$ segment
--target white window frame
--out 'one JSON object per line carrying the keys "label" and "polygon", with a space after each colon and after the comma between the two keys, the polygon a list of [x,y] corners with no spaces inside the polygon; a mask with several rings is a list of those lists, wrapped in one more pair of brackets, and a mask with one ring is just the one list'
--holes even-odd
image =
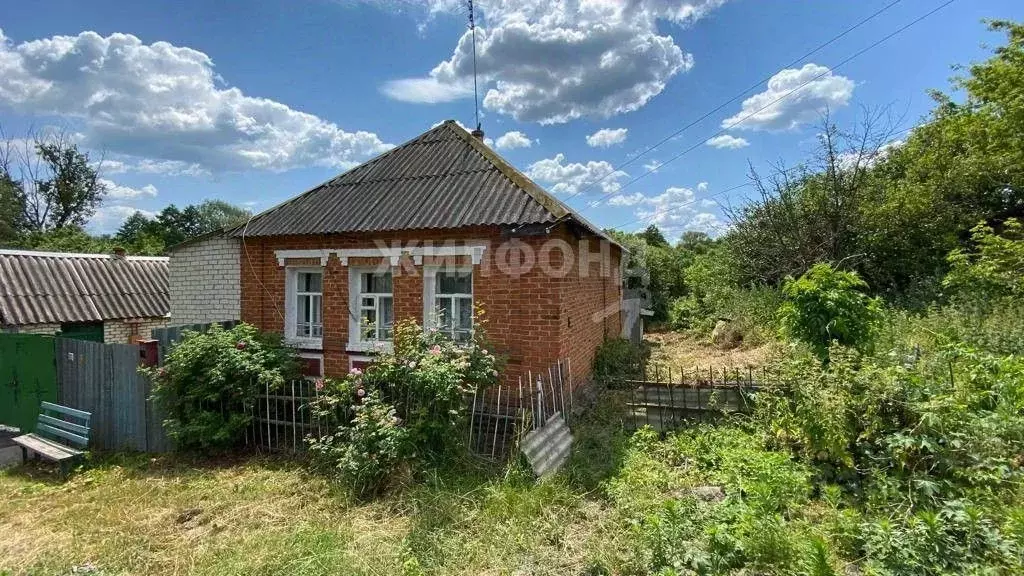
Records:
{"label": "white window frame", "polygon": [[[475,306],[475,294],[476,280],[474,276],[473,266],[424,266],[424,325],[428,328],[439,328],[437,324],[437,310],[434,304],[437,296],[436,291],[436,277],[439,272],[446,272],[469,273],[471,277],[472,291],[466,294],[455,294],[445,295],[454,298],[470,298],[471,306]],[[470,330],[472,335],[475,323],[475,310],[471,314]]]}
{"label": "white window frame", "polygon": [[[349,267],[349,334],[348,351],[357,351],[361,352],[377,350],[388,351],[392,349],[392,340],[383,340],[377,339],[363,340],[361,323],[362,311],[362,298],[367,297],[373,297],[378,300],[385,293],[372,293],[365,295],[361,293],[361,276],[366,273],[387,274],[392,274],[392,291],[390,295],[392,302],[392,321],[394,322],[395,307],[394,292],[394,274],[390,268],[384,269],[380,267]],[[380,308],[379,301],[376,305],[377,318],[380,319]],[[378,333],[382,326],[377,326]]]}
{"label": "white window frame", "polygon": [[307,349],[323,349],[323,337],[301,337],[297,335],[298,314],[297,305],[299,294],[297,290],[297,278],[299,273],[311,273],[321,275],[320,305],[321,335],[323,331],[324,316],[323,312],[324,302],[324,269],[319,267],[305,267],[286,267],[286,274],[285,339],[286,343],[295,347]]}

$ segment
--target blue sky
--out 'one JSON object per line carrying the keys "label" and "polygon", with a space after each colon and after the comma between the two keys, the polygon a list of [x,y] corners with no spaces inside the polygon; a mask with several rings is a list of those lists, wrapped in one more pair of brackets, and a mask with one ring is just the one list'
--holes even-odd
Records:
{"label": "blue sky", "polygon": [[[656,222],[673,238],[688,228],[720,233],[726,221],[718,202],[738,206],[750,189],[721,193],[746,181],[748,162],[763,169],[771,162],[796,163],[806,158],[814,143],[814,121],[826,106],[840,125],[852,125],[863,107],[891,105],[909,127],[931,109],[927,89],[947,89],[953,66],[981,60],[1003,39],[986,31],[981,18],[1024,19],[1024,3],[1012,0],[958,1],[839,68],[841,61],[941,4],[945,0],[903,0],[832,45],[784,70],[793,60],[894,1],[672,0],[478,1],[478,57],[483,128],[500,154],[601,226],[637,229]],[[110,194],[90,228],[110,232],[133,210],[156,211],[170,203],[182,205],[216,197],[260,211],[414,136],[447,117],[474,124],[465,4],[456,0],[160,1],[134,2],[52,0],[44,11],[28,2],[6,4],[0,21],[0,124],[8,136],[23,135],[29,127],[62,126],[96,156],[102,152]],[[653,151],[636,155],[762,79],[774,77]],[[690,152],[648,174],[652,167],[692,147]]]}

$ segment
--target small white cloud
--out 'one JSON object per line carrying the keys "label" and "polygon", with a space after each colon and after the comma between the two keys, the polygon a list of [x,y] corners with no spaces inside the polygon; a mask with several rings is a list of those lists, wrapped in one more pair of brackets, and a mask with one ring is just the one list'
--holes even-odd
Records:
{"label": "small white cloud", "polygon": [[745,147],[749,145],[749,142],[745,139],[741,137],[737,137],[727,134],[722,134],[706,141],[706,144],[715,148],[724,149],[737,149]]}
{"label": "small white cloud", "polygon": [[744,100],[738,113],[722,122],[722,129],[768,130],[788,130],[816,120],[827,108],[837,108],[847,105],[852,96],[855,85],[853,81],[843,76],[834,74],[828,67],[809,63],[798,69],[785,69],[774,75],[768,82],[767,89]]}
{"label": "small white cloud", "polygon": [[601,129],[594,133],[586,136],[586,141],[589,147],[609,147],[616,144],[621,144],[627,139],[628,128],[608,129]]}
{"label": "small white cloud", "polygon": [[630,195],[618,195],[613,197],[608,201],[608,205],[615,206],[633,206],[644,201],[645,197],[642,193],[638,192]]}
{"label": "small white cloud", "polygon": [[708,182],[704,181],[698,183],[696,188],[698,192],[703,192],[707,191],[709,184]]}
{"label": "small white cloud", "polygon": [[529,148],[534,142],[523,133],[518,131],[510,131],[499,137],[495,142],[495,147],[499,149]]}
{"label": "small white cloud", "polygon": [[550,190],[557,194],[574,194],[586,189],[590,189],[599,186],[604,193],[610,193],[618,190],[621,186],[620,180],[628,176],[625,172],[616,169],[607,161],[589,161],[585,163],[566,163],[564,154],[559,153],[555,157],[538,161],[529,166],[526,171],[527,176],[538,182],[550,185]]}
{"label": "small white cloud", "polygon": [[125,220],[136,212],[140,212],[149,218],[153,218],[157,215],[153,212],[124,205],[104,205],[97,210],[89,222],[87,228],[94,233],[105,234],[115,233]]}
{"label": "small white cloud", "polygon": [[109,199],[122,200],[133,199],[141,197],[156,197],[158,193],[158,189],[150,183],[140,188],[133,188],[129,186],[119,184],[107,179],[100,179],[100,183],[105,187],[105,198]]}
{"label": "small white cloud", "polygon": [[[669,187],[661,194],[649,197],[638,194],[613,197],[607,204],[618,206],[636,206],[634,213],[637,219],[643,220],[643,227],[653,223],[669,238],[677,238],[685,231],[700,231],[716,237],[728,228],[715,213],[698,211],[696,207],[699,203],[706,208],[707,199],[699,200],[693,190],[685,187]],[[701,182],[697,187],[698,191],[703,192],[707,190],[707,183]]]}
{"label": "small white cloud", "polygon": [[472,86],[459,83],[443,83],[434,78],[428,77],[393,80],[385,83],[381,88],[382,93],[392,99],[405,102],[431,104],[449,102],[467,97],[473,94]]}
{"label": "small white cloud", "polygon": [[652,160],[644,164],[645,170],[652,173],[656,173],[663,165],[663,163],[657,160]]}

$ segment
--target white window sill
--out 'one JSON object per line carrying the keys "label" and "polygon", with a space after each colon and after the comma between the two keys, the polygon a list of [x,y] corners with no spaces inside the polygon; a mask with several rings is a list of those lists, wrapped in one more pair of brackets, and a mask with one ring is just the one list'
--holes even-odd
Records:
{"label": "white window sill", "polygon": [[285,344],[294,348],[304,349],[321,350],[323,349],[323,343],[322,338],[309,338],[287,337],[283,340]]}
{"label": "white window sill", "polygon": [[346,347],[346,352],[387,352],[389,353],[393,351],[393,342],[378,341],[376,342],[349,342]]}

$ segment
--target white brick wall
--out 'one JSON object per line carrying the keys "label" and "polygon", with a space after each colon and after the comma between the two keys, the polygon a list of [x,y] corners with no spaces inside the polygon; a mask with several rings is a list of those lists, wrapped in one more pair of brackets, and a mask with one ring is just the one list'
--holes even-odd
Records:
{"label": "white brick wall", "polygon": [[26,334],[37,334],[50,335],[60,331],[61,327],[60,324],[35,324],[31,325],[9,326],[4,327],[3,331]]}
{"label": "white brick wall", "polygon": [[170,304],[171,312],[170,325],[176,325],[213,322],[240,319],[240,244],[236,238],[213,237],[192,243],[174,251],[170,257]]}
{"label": "white brick wall", "polygon": [[132,333],[132,326],[136,324],[138,337],[142,339],[150,339],[152,329],[166,326],[169,322],[164,318],[146,318],[148,319],[126,320],[108,320],[104,322],[104,343],[113,343],[128,344]]}

